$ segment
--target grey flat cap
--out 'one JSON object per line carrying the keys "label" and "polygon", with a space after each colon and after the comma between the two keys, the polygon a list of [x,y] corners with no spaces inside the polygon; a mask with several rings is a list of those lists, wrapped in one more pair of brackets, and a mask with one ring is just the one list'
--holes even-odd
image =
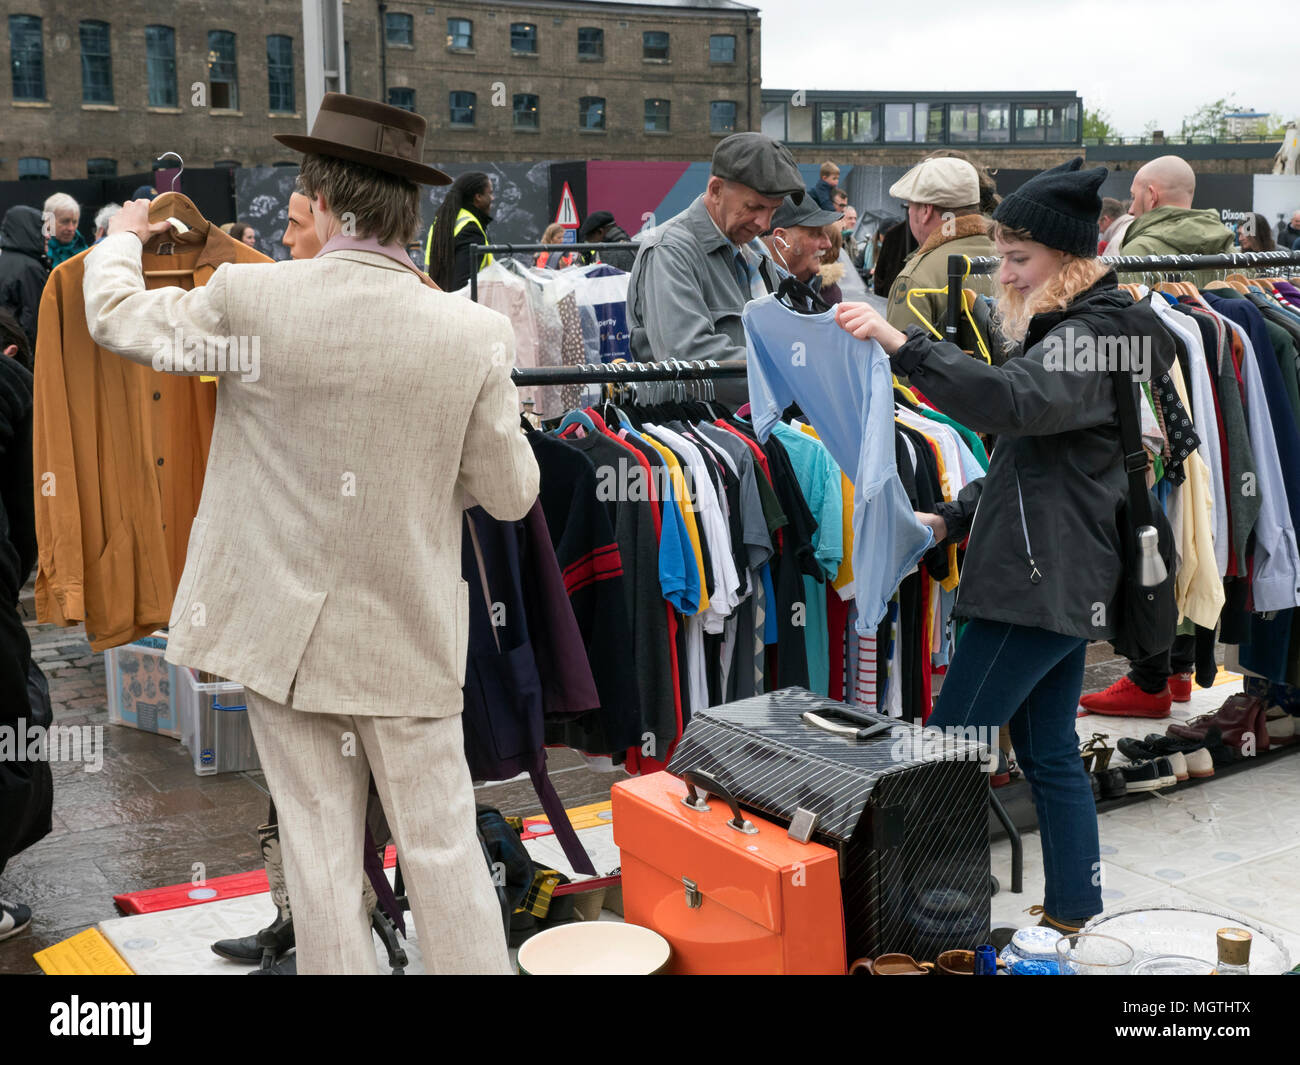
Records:
{"label": "grey flat cap", "polygon": [[801,203],[795,203],[791,196],[787,196],[773,214],[771,225],[773,229],[781,228],[804,227],[821,228],[843,218],[843,213],[821,208],[811,197],[804,197]]}
{"label": "grey flat cap", "polygon": [[801,203],[804,196],[804,183],[791,152],[779,141],[757,132],[743,132],[728,136],[718,143],[713,154],[711,171],[713,175],[748,186],[763,196],[776,197],[791,197],[796,204]]}

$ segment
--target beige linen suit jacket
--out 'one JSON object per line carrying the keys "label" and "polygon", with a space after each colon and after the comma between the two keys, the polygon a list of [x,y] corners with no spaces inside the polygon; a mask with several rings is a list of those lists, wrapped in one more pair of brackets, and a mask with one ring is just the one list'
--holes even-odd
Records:
{"label": "beige linen suit jacket", "polygon": [[467,651],[468,586],[461,578],[461,519],[467,493],[499,520],[521,520],[538,494],[538,467],[519,426],[512,328],[505,316],[428,287],[414,274],[378,253],[343,249],[309,260],[270,264],[224,264],[201,288],[144,290],[139,238],[120,233],[103,240],[86,258],[84,292],[89,329],[97,344],[128,359],[162,368],[167,354],[196,339],[230,338],[258,357],[223,370],[206,359],[173,366],[172,371],[219,374],[216,419],[204,486],[169,624],[168,661],[214,673],[297,709],[334,714],[439,717],[460,713]]}

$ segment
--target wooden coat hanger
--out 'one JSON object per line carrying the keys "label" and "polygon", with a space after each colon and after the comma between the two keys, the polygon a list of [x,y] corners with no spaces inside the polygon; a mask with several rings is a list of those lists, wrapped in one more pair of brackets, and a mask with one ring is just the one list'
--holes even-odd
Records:
{"label": "wooden coat hanger", "polygon": [[[172,188],[158,196],[150,204],[149,217],[150,223],[166,220],[183,243],[192,245],[206,241],[212,224],[204,218],[192,201],[174,188],[184,169],[183,159],[177,153],[167,152],[159,160],[173,154],[180,163],[180,167],[172,179]],[[178,277],[193,276],[194,268],[145,271],[145,277]]]}

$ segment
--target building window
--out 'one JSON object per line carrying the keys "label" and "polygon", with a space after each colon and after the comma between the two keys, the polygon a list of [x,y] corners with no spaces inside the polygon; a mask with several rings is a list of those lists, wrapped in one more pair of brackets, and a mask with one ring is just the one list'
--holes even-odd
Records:
{"label": "building window", "polygon": [[595,97],[582,97],[579,101],[579,129],[602,130],[606,128],[605,119],[606,103],[605,98]]}
{"label": "building window", "polygon": [[414,88],[390,87],[387,94],[387,101],[389,105],[413,112],[415,111],[415,92]]}
{"label": "building window", "polygon": [[515,129],[538,129],[539,116],[538,97],[534,94],[514,94],[513,99],[513,125]]}
{"label": "building window", "polygon": [[978,104],[950,104],[948,108],[948,140],[954,143],[970,143],[979,140],[979,119],[980,109]]}
{"label": "building window", "polygon": [[579,27],[578,32],[578,57],[584,59],[603,59],[604,54],[603,49],[604,38],[603,29],[592,27]]}
{"label": "building window", "polygon": [[1077,140],[1077,119],[1073,117],[1077,112],[1075,104],[1063,105],[1028,104],[1016,106],[1016,129],[1015,138],[1017,142],[1045,142],[1059,143]]}
{"label": "building window", "polygon": [[108,158],[92,158],[87,160],[87,178],[112,178],[118,175],[118,165],[116,160]]}
{"label": "building window", "polygon": [[1008,142],[1010,138],[1010,105],[1006,103],[982,103],[981,108],[981,121],[980,140],[986,142]]}
{"label": "building window", "polygon": [[454,126],[475,126],[476,93],[467,91],[454,91],[449,94],[449,123]]}
{"label": "building window", "polygon": [[269,35],[267,39],[268,84],[269,88],[269,112],[294,113],[295,107],[294,72],[292,38],[285,35]]}
{"label": "building window", "polygon": [[50,178],[50,162],[48,158],[38,157],[20,157],[18,161],[18,170],[19,180],[41,180]]}
{"label": "building window", "polygon": [[736,129],[738,106],[736,101],[712,101],[710,105],[710,132],[716,134],[722,133],[727,134],[734,133]]}
{"label": "building window", "polygon": [[175,57],[175,36],[173,28],[160,25],[153,25],[145,27],[148,87],[148,106],[153,107],[166,107],[173,108],[177,106],[176,64]]}
{"label": "building window", "polygon": [[385,12],[385,39],[387,44],[403,46],[413,46],[413,18],[412,14]]}
{"label": "building window", "polygon": [[643,36],[643,59],[665,60],[669,59],[669,33],[665,31],[644,31]]}
{"label": "building window", "polygon": [[11,57],[13,96],[14,100],[26,100],[41,101],[45,99],[43,64],[42,22],[40,17],[28,15],[10,15],[8,21]]}
{"label": "building window", "polygon": [[451,18],[447,19],[448,31],[447,43],[449,48],[455,49],[468,50],[473,48],[472,21],[468,19],[458,18]]}
{"label": "building window", "polygon": [[868,105],[837,107],[823,105],[818,108],[820,143],[872,143],[880,140],[880,130],[877,107]]}
{"label": "building window", "polygon": [[1067,143],[1078,143],[1080,139],[1079,116],[1079,106],[1077,102],[1072,102],[1065,108],[1064,131],[1063,140]]}
{"label": "building window", "polygon": [[942,104],[915,103],[914,107],[915,111],[915,120],[914,124],[916,140],[925,143],[942,143],[944,139],[944,109]]}
{"label": "building window", "polygon": [[527,23],[512,23],[510,29],[511,51],[517,54],[537,55],[537,28],[535,24]]}
{"label": "building window", "polygon": [[81,21],[79,26],[83,91],[83,103],[96,104],[113,104],[113,95],[109,25],[103,21]]}
{"label": "building window", "polygon": [[668,132],[670,128],[670,101],[662,99],[646,99],[645,104],[644,128],[646,132]]}
{"label": "building window", "polygon": [[736,39],[734,35],[710,35],[709,58],[711,63],[734,63],[736,56]]}
{"label": "building window", "polygon": [[238,101],[236,53],[236,34],[228,31],[208,31],[208,42],[209,106],[215,110],[238,110]]}
{"label": "building window", "polygon": [[783,142],[787,139],[786,128],[786,101],[779,102],[764,102],[762,106],[761,131],[764,135]]}
{"label": "building window", "polygon": [[884,122],[884,138],[886,142],[910,142],[914,140],[913,129],[913,104],[903,104],[887,103],[884,109],[885,113]]}

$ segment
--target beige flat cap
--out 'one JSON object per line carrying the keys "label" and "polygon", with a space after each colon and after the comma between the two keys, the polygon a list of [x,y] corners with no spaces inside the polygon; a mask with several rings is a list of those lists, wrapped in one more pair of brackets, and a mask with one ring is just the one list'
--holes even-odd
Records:
{"label": "beige flat cap", "polygon": [[923,161],[905,173],[889,190],[891,196],[911,203],[932,205],[943,208],[957,208],[979,204],[980,197],[979,182],[975,168],[964,160],[947,157],[941,157]]}

